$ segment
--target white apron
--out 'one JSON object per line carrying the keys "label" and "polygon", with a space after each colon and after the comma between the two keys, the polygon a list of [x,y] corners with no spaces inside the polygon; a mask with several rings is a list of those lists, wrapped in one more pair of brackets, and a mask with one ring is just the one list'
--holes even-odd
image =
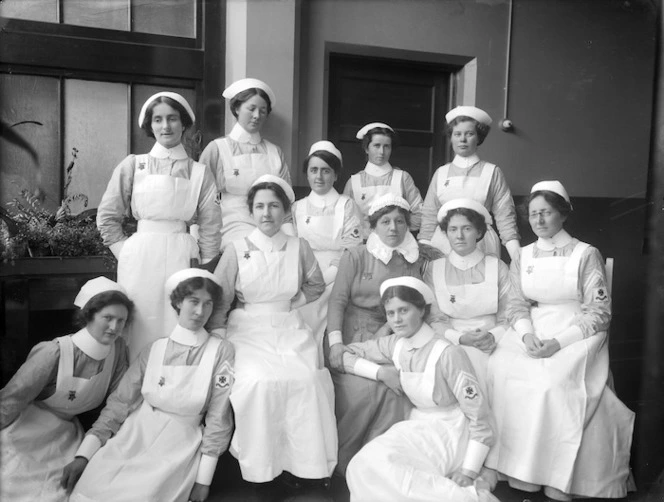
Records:
{"label": "white apron", "polygon": [[299,312],[290,310],[291,299],[298,293],[299,238],[289,237],[285,250],[266,253],[259,250],[249,250],[246,238],[234,242],[232,248],[237,253],[238,263],[237,287],[244,297],[245,306],[233,310],[229,317],[227,334],[235,349],[235,380],[230,397],[235,414],[236,429],[231,442],[231,452],[239,461],[243,478],[251,482],[268,482],[285,471],[302,478],[321,479],[331,475],[337,460],[337,441],[333,387],[328,369],[318,369],[318,355],[311,331],[304,323]]}
{"label": "white apron", "polygon": [[442,340],[437,341],[428,358],[424,372],[407,372],[400,367],[399,356],[403,346],[403,338],[396,343],[392,359],[400,372],[400,380],[404,392],[415,406],[412,410],[408,420],[395,424],[385,433],[365,445],[349,464],[346,475],[352,502],[388,501],[393,502],[436,502],[443,501],[460,502],[497,501],[487,490],[478,490],[473,486],[461,487],[447,477],[462,466],[469,438],[467,419],[457,404],[443,409],[438,407],[433,399],[436,365],[449,342]]}
{"label": "white apron", "polygon": [[178,321],[164,290],[165,280],[174,273],[191,266],[191,260],[200,258],[196,238],[187,233],[186,222],[192,219],[196,211],[205,171],[205,165],[194,162],[190,179],[148,173],[147,164],[149,160],[149,155],[141,155],[136,157],[131,203],[132,214],[138,221],[137,232],[128,238],[120,252],[117,273],[118,283],[124,287],[135,305],[135,313],[126,340],[129,347],[131,360],[135,359],[139,352],[153,341],[171,332]]}
{"label": "white apron", "polygon": [[[492,177],[496,166],[488,162],[480,161],[484,163],[480,176],[456,176],[448,177],[450,164],[443,165],[438,172],[436,194],[441,204],[457,198],[469,198],[485,205]],[[486,254],[500,256],[501,251],[500,240],[493,227],[489,226],[482,240],[478,242],[477,247]],[[431,240],[432,246],[439,248],[446,256],[452,250],[447,237],[442,231],[438,225]]]}
{"label": "white apron", "polygon": [[[467,284],[456,286],[447,286],[445,278],[446,257],[433,262],[434,288],[439,309],[450,318],[453,329],[461,332],[478,329],[490,330],[496,326],[497,318],[499,288],[498,283],[498,258],[487,254],[484,259],[485,265],[485,281],[478,284]],[[473,347],[461,345],[471,361],[475,370],[482,392],[487,396],[486,379],[489,354],[483,352]]]}
{"label": "white apron", "polygon": [[[490,452],[486,465],[518,480],[537,485],[550,486],[567,493],[589,497],[612,498],[625,496],[629,471],[628,465],[634,416],[606,385],[609,366],[607,332],[601,332],[567,346],[549,358],[535,359],[528,357],[518,334],[509,329],[489,361],[489,383],[493,409],[498,428],[498,442]],[[524,247],[521,254],[521,282],[524,295],[537,303],[530,310],[536,336],[542,339],[551,339],[573,323],[576,315],[582,310],[578,295],[578,277],[581,258],[589,244],[578,243],[570,257],[533,258],[534,244]]]}
{"label": "white apron", "polygon": [[169,338],[160,339],[152,345],[145,372],[141,391],[144,399],[140,407],[129,415],[116,434],[92,457],[70,498],[71,502],[187,502],[195,481],[201,454],[200,447],[202,436],[202,411],[206,401],[221,339],[210,336],[199,365],[195,366],[180,365],[170,366],[162,364]]}
{"label": "white apron", "polygon": [[257,226],[249,212],[247,201],[247,194],[254,181],[261,176],[267,174],[279,175],[281,168],[281,160],[278,148],[273,144],[263,139],[268,153],[250,153],[233,156],[229,139],[224,137],[215,140],[221,158],[223,170],[221,174],[225,181],[225,190],[222,194],[221,205],[223,225],[221,230],[222,240],[222,249],[232,242],[245,237]]}
{"label": "white apron", "polygon": [[66,502],[67,496],[60,484],[64,467],[71,462],[83,438],[83,429],[75,415],[94,409],[103,402],[112,376],[115,357],[115,344],[111,345],[111,351],[105,360],[103,371],[89,379],[74,377],[74,345],[70,336],[57,338],[60,346],[60,354],[55,393],[44,401],[31,403],[14,422],[0,432],[1,463],[0,468],[0,492],[3,500],[15,502]]}
{"label": "white apron", "polygon": [[[308,241],[322,271],[326,270],[334,259],[338,260],[342,253],[341,239],[343,230],[344,215],[344,207],[349,198],[340,194],[334,208],[334,214],[326,215],[307,215],[307,199],[300,201],[296,207],[295,217],[297,224],[298,236]],[[324,364],[323,349],[322,343],[327,320],[328,303],[334,283],[329,283],[320,298],[303,306],[298,309],[307,325],[311,328],[318,350],[318,367],[322,368]]]}
{"label": "white apron", "polygon": [[390,185],[362,186],[361,172],[351,176],[351,183],[354,199],[358,206],[362,215],[362,225],[363,239],[366,240],[371,232],[368,220],[368,215],[369,209],[374,200],[388,193],[392,193],[403,197],[402,188],[402,183],[403,171],[399,169],[393,169],[391,181]]}

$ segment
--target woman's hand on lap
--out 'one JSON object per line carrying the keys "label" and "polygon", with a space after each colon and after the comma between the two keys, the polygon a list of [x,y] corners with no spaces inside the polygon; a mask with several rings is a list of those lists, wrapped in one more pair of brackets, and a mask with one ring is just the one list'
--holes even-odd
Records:
{"label": "woman's hand on lap", "polygon": [[539,358],[539,351],[542,346],[542,341],[532,333],[527,333],[522,339],[526,347],[526,350],[529,356],[536,358]]}
{"label": "woman's hand on lap", "polygon": [[208,485],[204,485],[197,483],[195,483],[191,491],[189,498],[190,502],[201,502],[205,501],[208,497],[210,488]]}
{"label": "woman's hand on lap", "polygon": [[469,486],[473,484],[473,479],[465,474],[458,470],[451,474],[450,479],[460,486],[465,487]]}
{"label": "woman's hand on lap", "polygon": [[472,346],[483,352],[490,354],[496,347],[495,339],[492,333],[482,329],[477,329],[474,331],[467,331],[459,338],[459,342],[461,345]]}
{"label": "woman's hand on lap", "polygon": [[403,395],[403,390],[401,386],[399,371],[397,368],[391,365],[381,366],[378,371],[377,376],[378,380],[382,382],[386,385],[396,394],[400,396]]}
{"label": "woman's hand on lap", "polygon": [[549,339],[549,340],[542,341],[543,345],[540,349],[540,358],[548,358],[552,356],[556,353],[561,349],[559,342],[555,339]]}
{"label": "woman's hand on lap", "polygon": [[74,460],[64,467],[61,481],[61,485],[65,490],[67,494],[71,493],[86,467],[89,461],[84,457],[78,456]]}

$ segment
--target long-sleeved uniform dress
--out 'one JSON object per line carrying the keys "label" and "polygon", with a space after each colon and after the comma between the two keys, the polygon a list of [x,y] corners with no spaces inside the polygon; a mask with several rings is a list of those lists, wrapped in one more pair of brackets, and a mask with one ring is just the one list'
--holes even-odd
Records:
{"label": "long-sleeved uniform dress", "polygon": [[165,502],[187,502],[194,482],[210,485],[218,458],[227,448],[233,428],[233,419],[229,399],[230,389],[233,383],[233,348],[231,344],[201,329],[194,333],[178,324],[168,338],[161,338],[145,349],[131,365],[96,422],[88,432],[77,454],[90,459],[70,498],[71,502],[132,502],[136,501]]}
{"label": "long-sleeved uniform dress", "polygon": [[388,163],[382,166],[368,162],[363,170],[351,176],[345,186],[343,193],[353,199],[358,206],[363,217],[362,222],[362,237],[366,240],[371,232],[368,220],[369,208],[374,200],[388,193],[393,193],[402,197],[410,204],[411,216],[410,230],[416,231],[420,228],[422,207],[423,201],[419,190],[416,186],[412,177],[409,173]]}
{"label": "long-sleeved uniform dress", "polygon": [[256,226],[247,206],[247,192],[256,179],[265,174],[271,174],[282,178],[291,185],[289,169],[281,149],[276,145],[261,137],[259,133],[249,133],[237,123],[228,135],[210,142],[200,156],[200,162],[210,167],[216,182],[221,204],[223,223],[221,230],[221,245],[223,249],[233,241],[247,236]]}
{"label": "long-sleeved uniform dress", "polygon": [[76,333],[36,345],[29,354],[27,359],[0,394],[0,492],[3,500],[21,502],[66,502],[67,496],[60,483],[64,467],[71,462],[83,438],[83,429],[76,415],[96,408],[103,403],[106,396],[115,389],[128,366],[128,352],[124,341],[119,338],[111,345],[105,346],[96,341],[85,328]]}
{"label": "long-sleeved uniform dress", "polygon": [[[374,339],[379,329],[385,325],[386,318],[380,302],[379,286],[385,279],[403,276],[422,277],[424,267],[430,257],[422,252],[409,231],[401,246],[396,249],[386,247],[375,233],[370,234],[367,244],[345,250],[341,258],[336,280],[332,290],[328,310],[328,334],[329,344],[340,343],[347,344]],[[387,430],[395,423],[404,419],[408,403],[403,397],[398,396],[383,384],[350,374],[336,372],[332,373],[335,389],[335,405],[339,443],[339,462],[336,471],[343,476],[350,460],[364,444]]]}
{"label": "long-sleeved uniform dress", "polygon": [[[318,354],[312,333],[293,304],[313,301],[321,295],[325,287],[320,269],[309,245],[304,239],[288,236],[281,231],[269,238],[256,227],[246,238],[233,242],[223,255],[215,271],[221,282],[223,297],[207,325],[212,329],[226,329],[226,335],[236,349],[235,383],[230,395],[237,426],[231,444],[231,453],[238,459],[243,478],[252,482],[268,482],[285,471],[302,478],[319,479],[330,477],[337,460],[337,438],[334,417],[333,385],[327,368],[318,368]],[[227,315],[235,295],[239,306]]]}
{"label": "long-sleeved uniform dress", "polygon": [[[151,342],[170,333],[178,321],[164,290],[165,280],[179,270],[190,267],[192,259],[211,260],[219,253],[221,215],[216,199],[216,187],[211,171],[204,165],[190,159],[182,144],[168,150],[156,142],[149,155],[130,155],[115,168],[98,209],[97,224],[105,245],[109,246],[118,259],[117,282],[124,287],[136,306],[135,314],[129,328],[128,343],[132,360]],[[122,229],[123,218],[131,214],[138,222],[137,232],[127,238]],[[199,240],[188,233],[187,226],[195,222],[199,224]]]}
{"label": "long-sleeved uniform dress", "polygon": [[[491,405],[496,419],[498,440],[487,460],[487,465],[518,481],[552,487],[566,493],[580,496],[606,498],[625,497],[629,475],[629,459],[634,415],[606,385],[609,368],[607,332],[611,315],[611,301],[602,260],[599,251],[562,230],[551,239],[542,239],[522,249],[520,262],[512,265],[513,297],[509,303],[508,316],[513,328],[506,332],[489,360],[488,379]],[[549,358],[530,358],[521,339],[527,333],[533,333],[544,341],[555,337],[562,349]]]}
{"label": "long-sleeved uniform dress", "polygon": [[307,304],[299,309],[306,323],[312,330],[319,352],[319,364],[323,366],[323,337],[327,322],[328,303],[343,249],[357,246],[362,243],[361,230],[361,216],[355,202],[347,196],[339,194],[333,187],[327,194],[321,196],[312,191],[306,198],[296,201],[292,208],[293,220],[297,235],[307,240],[313,251],[324,278],[326,287],[322,295],[316,300]]}
{"label": "long-sleeved uniform dress", "polygon": [[[451,249],[447,236],[438,228],[437,215],[439,210],[444,203],[457,198],[469,198],[481,203],[492,213],[503,244],[519,238],[516,217],[516,212],[510,189],[500,168],[490,163],[481,160],[475,155],[465,158],[457,155],[452,162],[438,168],[432,177],[422,208],[422,224],[417,238],[442,250],[445,255],[449,254]],[[485,253],[500,256],[500,242],[493,227],[489,227],[485,236],[478,244],[478,248]]]}
{"label": "long-sleeved uniform dress", "polygon": [[363,447],[350,463],[346,474],[352,502],[371,502],[376,500],[434,502],[445,500],[457,502],[497,501],[486,489],[479,489],[474,486],[461,487],[448,477],[457,470],[469,474],[479,475],[486,455],[494,441],[494,435],[490,425],[488,405],[468,358],[461,348],[436,337],[432,328],[425,324],[411,338],[400,338],[394,335],[349,345],[351,352],[344,354],[344,366],[347,371],[376,379],[378,364],[394,364],[400,372],[400,383],[405,394],[414,406],[408,419],[398,423]]}

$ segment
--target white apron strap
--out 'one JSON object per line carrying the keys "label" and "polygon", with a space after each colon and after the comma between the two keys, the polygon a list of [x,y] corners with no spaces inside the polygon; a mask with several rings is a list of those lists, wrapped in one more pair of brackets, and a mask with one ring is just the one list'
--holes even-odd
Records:
{"label": "white apron strap", "polygon": [[161,374],[161,368],[163,364],[166,349],[169,338],[161,338],[152,343],[144,376],[142,388],[142,392],[145,392],[155,388],[158,385]]}
{"label": "white apron strap", "polygon": [[449,171],[449,164],[445,164],[439,168],[438,173],[437,182],[436,193],[439,199],[443,191],[448,177]]}
{"label": "white apron strap", "polygon": [[193,162],[190,180],[190,193],[192,196],[193,201],[195,201],[194,206],[197,207],[198,205],[199,196],[201,191],[204,179],[206,166],[204,164],[194,161]]}
{"label": "white apron strap", "polygon": [[55,339],[58,341],[60,350],[60,356],[58,366],[58,371],[56,383],[56,390],[61,389],[63,384],[66,382],[70,382],[73,376],[74,366],[73,343],[70,336],[62,336]]}
{"label": "white apron strap", "polygon": [[398,339],[395,345],[394,350],[392,357],[393,362],[396,368],[400,371],[402,371],[402,368],[400,362],[400,355],[403,345],[404,340],[405,339],[402,338]]}
{"label": "white apron strap", "polygon": [[334,211],[333,230],[332,234],[334,238],[340,237],[340,233],[342,232],[344,219],[345,219],[345,207],[346,201],[350,199],[344,195],[340,195],[335,205]]}
{"label": "white apron strap", "polygon": [[485,255],[485,282],[489,285],[493,286],[498,284],[498,264],[499,258],[493,255]]}
{"label": "white apron strap", "polygon": [[[298,263],[299,259],[300,239],[296,237],[289,237],[286,245],[285,256],[285,261],[286,267],[290,270],[299,270]],[[296,277],[297,277],[297,274],[291,274]]]}
{"label": "white apron strap", "polygon": [[[436,260],[431,264],[433,268],[432,272],[433,278],[439,278],[438,280],[434,280],[434,292],[440,309],[444,310],[450,295],[449,291],[446,285],[445,272],[446,258],[443,257]],[[440,291],[440,295],[436,294]]]}
{"label": "white apron strap", "polygon": [[264,139],[264,144],[266,145],[269,162],[272,170],[272,174],[279,176],[281,169],[281,159],[279,154],[279,150],[276,145]]}
{"label": "white apron strap", "polygon": [[222,168],[221,172],[217,173],[217,177],[222,176],[224,171],[232,171],[234,166],[233,157],[228,139],[226,137],[222,137],[214,140],[214,141],[218,148],[220,155],[222,163]]}
{"label": "white apron strap", "polygon": [[486,201],[494,171],[495,171],[496,165],[488,162],[484,162],[481,174],[480,174],[478,182],[475,188],[475,194],[474,199],[484,204]]}
{"label": "white apron strap", "polygon": [[578,273],[581,259],[583,254],[590,246],[589,244],[583,242],[579,242],[575,247],[568,261],[565,266],[565,272],[566,280],[572,282],[576,284],[578,281]]}
{"label": "white apron strap", "polygon": [[361,193],[363,188],[362,186],[361,175],[362,174],[358,173],[351,176],[351,184],[355,201],[360,201]]}
{"label": "white apron strap", "polygon": [[[307,216],[307,212],[306,208],[308,203],[306,196],[305,198],[298,201],[295,205],[295,215],[294,213],[296,224],[299,226],[303,225]],[[299,235],[299,230],[298,233]]]}
{"label": "white apron strap", "polygon": [[394,169],[393,167],[390,189],[391,187],[391,192],[395,194],[402,195],[402,188],[401,190],[402,185],[403,171],[400,169]]}
{"label": "white apron strap", "polygon": [[429,381],[435,382],[435,375],[436,367],[437,363],[441,356],[443,352],[451,343],[447,341],[442,339],[438,339],[435,343],[428,357],[424,372],[427,379]]}
{"label": "white apron strap", "polygon": [[212,380],[212,375],[214,370],[217,352],[221,343],[221,339],[213,335],[209,336],[206,347],[198,367],[196,377],[197,384],[196,387],[201,390],[205,389],[205,394],[206,396]]}
{"label": "white apron strap", "polygon": [[521,248],[520,259],[521,279],[521,283],[523,286],[525,280],[528,267],[532,265],[533,259],[533,254],[535,243],[530,244]]}

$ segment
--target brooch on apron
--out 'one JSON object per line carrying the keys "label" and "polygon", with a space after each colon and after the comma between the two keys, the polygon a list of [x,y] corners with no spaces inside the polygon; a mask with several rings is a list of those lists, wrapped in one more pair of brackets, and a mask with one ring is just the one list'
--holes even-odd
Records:
{"label": "brooch on apron", "polygon": [[309,224],[310,222],[311,217],[309,216],[308,215],[305,221],[306,224]]}
{"label": "brooch on apron", "polygon": [[75,398],[76,400],[76,391],[74,390],[70,390],[68,394],[68,400],[73,401]]}
{"label": "brooch on apron", "polygon": [[161,387],[163,387],[165,383],[165,378],[162,376],[161,376],[158,382],[158,385]]}
{"label": "brooch on apron", "polygon": [[531,265],[527,267],[526,272],[528,274],[529,274],[533,273],[534,267],[535,266]]}
{"label": "brooch on apron", "polygon": [[364,192],[361,197],[361,200],[365,200],[366,199],[366,195]]}
{"label": "brooch on apron", "polygon": [[446,180],[444,184],[445,187],[448,187],[450,183],[449,179],[446,179]]}
{"label": "brooch on apron", "polygon": [[251,256],[249,251],[245,251],[244,255],[244,259],[250,259],[250,255]]}
{"label": "brooch on apron", "polygon": [[454,303],[456,302],[455,295],[450,295],[450,303]]}
{"label": "brooch on apron", "polygon": [[362,279],[369,280],[373,279],[372,278],[372,273],[363,273],[362,275]]}
{"label": "brooch on apron", "polygon": [[234,169],[233,171],[233,175],[235,176],[239,176],[239,169]]}
{"label": "brooch on apron", "polygon": [[139,171],[140,170],[143,170],[145,168],[145,164],[144,162],[140,162],[138,166]]}

